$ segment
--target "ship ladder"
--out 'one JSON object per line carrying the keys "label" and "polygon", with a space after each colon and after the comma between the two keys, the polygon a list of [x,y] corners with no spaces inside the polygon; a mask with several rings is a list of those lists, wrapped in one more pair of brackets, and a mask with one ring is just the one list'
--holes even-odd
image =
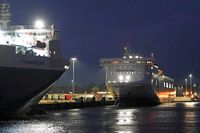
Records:
{"label": "ship ladder", "polygon": [[107,83],[107,85],[106,83],[107,89],[114,98],[115,100],[114,105],[117,105],[119,101],[119,100],[116,93],[113,91],[113,86],[112,88],[111,84]]}

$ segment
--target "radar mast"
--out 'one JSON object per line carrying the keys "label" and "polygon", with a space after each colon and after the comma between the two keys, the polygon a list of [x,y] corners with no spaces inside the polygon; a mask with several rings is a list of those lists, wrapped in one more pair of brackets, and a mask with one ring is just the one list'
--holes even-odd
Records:
{"label": "radar mast", "polygon": [[124,54],[123,58],[133,58],[132,53],[130,47],[128,42],[128,44],[125,48],[124,46]]}
{"label": "radar mast", "polygon": [[10,11],[10,4],[6,3],[1,3],[0,6],[0,28],[3,29],[7,29],[8,25],[8,24],[10,21],[11,14]]}

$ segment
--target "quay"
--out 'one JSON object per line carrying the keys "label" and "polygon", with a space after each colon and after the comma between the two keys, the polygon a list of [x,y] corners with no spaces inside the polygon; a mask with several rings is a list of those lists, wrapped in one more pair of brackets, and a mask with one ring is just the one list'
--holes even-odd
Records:
{"label": "quay", "polygon": [[63,93],[53,94],[46,94],[38,104],[37,107],[47,110],[59,110],[66,109],[79,108],[90,107],[103,106],[110,105],[114,105],[115,102],[114,97],[106,92],[96,92],[98,93],[94,93],[72,94]]}
{"label": "quay", "polygon": [[[104,95],[106,94],[101,95],[97,95],[89,93],[90,94],[67,94],[62,93],[58,94],[49,94],[45,95],[42,99],[38,104],[37,107],[42,109],[49,110],[58,110],[69,109],[80,108],[93,107],[102,106],[115,105],[115,100],[113,96],[109,95]],[[192,102],[195,101],[188,97],[175,97],[172,102]]]}

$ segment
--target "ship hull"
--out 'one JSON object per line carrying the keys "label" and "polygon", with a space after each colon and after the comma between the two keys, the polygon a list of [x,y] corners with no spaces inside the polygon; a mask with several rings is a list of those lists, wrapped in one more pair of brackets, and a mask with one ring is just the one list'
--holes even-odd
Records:
{"label": "ship hull", "polygon": [[125,85],[120,85],[116,87],[119,88],[119,92],[118,99],[119,99],[118,106],[122,107],[137,106],[152,106],[160,104],[161,102],[159,98],[155,92],[154,91],[151,85],[145,84],[123,84]]}
{"label": "ship hull", "polygon": [[[36,69],[20,68],[16,68],[0,67],[0,114],[9,114],[7,115],[11,114],[16,113],[33,98],[42,92],[56,81],[63,74],[64,70],[50,70],[44,69],[46,70]],[[34,100],[37,101],[38,99]]]}

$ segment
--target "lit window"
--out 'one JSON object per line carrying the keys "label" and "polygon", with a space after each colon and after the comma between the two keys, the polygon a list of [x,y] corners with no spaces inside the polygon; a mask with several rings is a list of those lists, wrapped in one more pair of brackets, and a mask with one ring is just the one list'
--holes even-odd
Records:
{"label": "lit window", "polygon": [[126,80],[129,81],[131,77],[129,76],[131,75],[126,75]]}
{"label": "lit window", "polygon": [[121,82],[124,78],[123,75],[119,75],[118,77]]}

